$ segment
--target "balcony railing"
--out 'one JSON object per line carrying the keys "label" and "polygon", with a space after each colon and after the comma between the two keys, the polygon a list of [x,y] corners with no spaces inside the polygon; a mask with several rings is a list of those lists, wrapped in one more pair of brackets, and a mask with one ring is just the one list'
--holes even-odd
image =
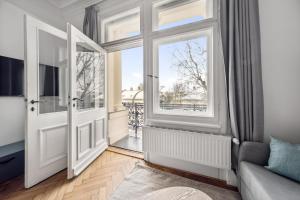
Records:
{"label": "balcony railing", "polygon": [[142,103],[128,103],[123,102],[123,106],[127,108],[128,110],[128,123],[129,127],[131,127],[135,132],[136,137],[137,135],[138,128],[142,127],[144,124],[144,104]]}
{"label": "balcony railing", "polygon": [[[144,104],[142,103],[135,103],[123,102],[123,106],[127,108],[128,110],[128,123],[129,127],[133,129],[135,131],[135,135],[137,136],[138,128],[142,127],[144,124]],[[207,109],[207,105],[195,104],[165,104],[161,103],[160,106],[161,109],[166,110],[174,110],[178,109],[190,111],[196,111],[205,112]]]}

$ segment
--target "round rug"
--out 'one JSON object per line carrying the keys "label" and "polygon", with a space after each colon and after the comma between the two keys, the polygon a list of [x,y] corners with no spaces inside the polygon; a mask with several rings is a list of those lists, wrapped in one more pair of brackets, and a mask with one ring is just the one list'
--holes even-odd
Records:
{"label": "round rug", "polygon": [[140,199],[145,200],[190,200],[212,200],[207,194],[199,190],[193,188],[187,187],[169,187],[167,188],[161,189],[147,194]]}

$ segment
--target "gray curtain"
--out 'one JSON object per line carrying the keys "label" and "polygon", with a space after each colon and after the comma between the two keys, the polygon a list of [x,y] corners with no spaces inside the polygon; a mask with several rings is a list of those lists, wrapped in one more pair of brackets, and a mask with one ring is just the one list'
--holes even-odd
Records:
{"label": "gray curtain", "polygon": [[83,24],[83,33],[86,34],[86,35],[97,43],[99,43],[100,42],[98,38],[98,13],[94,5],[90,6],[85,9],[85,14]]}
{"label": "gray curtain", "polygon": [[263,141],[264,117],[263,92],[262,82],[261,61],[260,36],[259,11],[258,0],[220,0],[219,14],[224,60],[225,66],[229,112],[231,130],[234,138],[233,149],[233,168],[236,169],[237,163],[239,145],[244,141]]}

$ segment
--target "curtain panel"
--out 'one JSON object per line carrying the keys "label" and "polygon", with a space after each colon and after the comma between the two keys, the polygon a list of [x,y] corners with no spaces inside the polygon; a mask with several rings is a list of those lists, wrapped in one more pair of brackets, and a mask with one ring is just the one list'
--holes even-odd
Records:
{"label": "curtain panel", "polygon": [[100,42],[98,34],[98,14],[97,10],[94,5],[85,8],[85,14],[83,24],[83,33],[86,34],[86,35],[97,43],[101,43]]}
{"label": "curtain panel", "polygon": [[259,13],[258,0],[219,0],[219,18],[221,33],[222,44],[225,67],[228,103],[231,131],[234,137],[232,163],[235,170],[237,166],[239,144],[245,141],[254,141],[263,142],[264,120],[263,89],[262,82],[260,34]]}

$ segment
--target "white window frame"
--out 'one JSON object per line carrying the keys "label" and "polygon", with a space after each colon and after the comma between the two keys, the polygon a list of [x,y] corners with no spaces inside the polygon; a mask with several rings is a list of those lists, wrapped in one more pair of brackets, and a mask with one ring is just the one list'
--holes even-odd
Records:
{"label": "white window frame", "polygon": [[[205,117],[212,117],[214,112],[214,106],[209,105],[213,102],[214,94],[210,91],[213,91],[213,62],[212,57],[213,51],[212,44],[213,46],[212,33],[213,33],[212,28],[208,28],[190,32],[181,33],[174,35],[153,40],[153,75],[154,75],[153,84],[153,112],[157,114],[166,115],[170,115],[170,116],[174,115],[181,116],[186,117],[184,116]],[[181,40],[178,38],[185,38],[182,40],[188,40],[192,38],[196,38],[200,36],[204,36],[208,38],[208,44],[207,48],[208,54],[208,80],[207,78],[208,86],[208,101],[209,103],[207,112],[189,111],[180,111],[164,110],[160,109],[160,97],[158,94],[159,85],[159,81],[155,81],[160,79],[159,70],[159,57],[158,55],[159,45],[164,43],[168,44],[172,42],[172,41],[176,42]],[[150,76],[152,78],[153,76]]]}
{"label": "white window frame", "polygon": [[[109,52],[112,52],[130,48],[144,46],[144,122],[145,126],[154,126],[195,131],[200,132],[208,132],[225,134],[227,130],[227,118],[225,86],[225,78],[224,71],[222,67],[223,63],[221,59],[222,54],[220,48],[218,19],[217,18],[217,0],[213,0],[212,18],[210,18],[184,25],[161,30],[156,30],[153,23],[153,4],[164,0],[135,0],[121,1],[116,0],[114,1],[106,1],[104,6],[97,8],[100,10],[99,21],[101,27],[103,20],[114,16],[124,12],[139,8],[140,10],[140,35],[100,44]],[[154,61],[153,42],[159,39],[207,29],[211,28],[213,32],[213,43],[212,48],[213,54],[212,66],[209,73],[214,78],[208,85],[212,88],[209,93],[212,105],[210,113],[197,113],[186,115],[171,113],[163,113],[155,112],[154,105],[154,91],[155,85],[152,77],[157,75]]]}
{"label": "white window frame", "polygon": [[[139,47],[143,46],[143,37],[144,29],[143,22],[144,20],[143,15],[144,17],[143,10],[143,0],[128,0],[120,2],[119,0],[114,0],[116,1],[103,1],[105,2],[99,4],[97,9],[100,11],[98,17],[98,25],[100,29],[100,33],[99,37],[101,41],[101,46],[106,49],[108,53],[122,50],[132,48]],[[104,38],[105,28],[104,26],[105,22],[113,18],[117,18],[121,16],[119,15],[125,14],[136,11],[137,10],[139,10],[140,16],[140,35],[138,35],[126,38],[116,40],[108,42],[104,42]]]}
{"label": "white window frame", "polygon": [[[203,131],[219,133],[226,133],[226,112],[225,93],[224,82],[222,82],[224,75],[221,66],[220,57],[221,57],[218,40],[218,30],[217,7],[216,0],[213,0],[213,16],[210,18],[184,25],[161,30],[154,29],[153,19],[156,19],[153,15],[153,4],[163,0],[148,0],[144,2],[144,53],[144,68],[145,102],[145,125],[164,127],[168,128],[181,129],[195,131]],[[210,112],[206,113],[197,112],[184,114],[172,112],[163,112],[159,111],[159,102],[157,105],[157,99],[159,99],[159,94],[154,92],[158,86],[155,82],[155,77],[159,77],[158,71],[158,67],[155,49],[155,41],[169,37],[187,34],[207,29],[211,29],[213,38],[212,47],[212,54],[208,55],[213,57],[212,59],[212,65],[208,68],[209,78],[209,86]]]}
{"label": "white window frame", "polygon": [[[111,21],[126,17],[133,14],[138,13],[139,15],[141,14],[140,7],[136,7],[136,8],[126,11],[116,15],[114,15],[110,17],[104,18],[106,19],[101,20],[101,43],[105,43],[114,42],[112,41],[106,41],[106,40],[108,36],[106,32],[106,27],[105,25]],[[134,38],[141,35],[141,26],[140,29],[140,34],[139,34],[136,36],[127,37],[128,40],[128,38]],[[124,38],[122,38],[114,41],[116,41],[126,39],[126,37]]]}

